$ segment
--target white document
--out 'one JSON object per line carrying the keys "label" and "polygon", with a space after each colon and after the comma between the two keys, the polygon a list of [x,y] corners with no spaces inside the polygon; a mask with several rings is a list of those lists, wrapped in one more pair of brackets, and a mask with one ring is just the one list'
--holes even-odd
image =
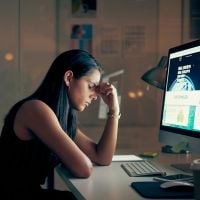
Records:
{"label": "white document", "polygon": [[135,155],[114,155],[112,161],[134,161],[143,160],[143,159]]}

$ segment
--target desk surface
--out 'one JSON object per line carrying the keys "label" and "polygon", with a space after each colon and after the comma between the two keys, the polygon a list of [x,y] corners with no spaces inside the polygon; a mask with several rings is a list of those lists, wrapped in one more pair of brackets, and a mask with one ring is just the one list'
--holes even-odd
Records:
{"label": "desk surface", "polygon": [[[153,177],[129,177],[126,173],[121,167],[120,164],[123,162],[113,162],[108,166],[94,166],[92,174],[89,178],[85,179],[81,179],[72,177],[64,167],[60,166],[57,167],[56,170],[67,186],[74,194],[79,200],[87,199],[88,200],[96,200],[100,199],[113,200],[113,199],[118,200],[130,200],[137,199],[137,200],[146,199],[142,197],[130,186],[133,181],[151,181]],[[160,160],[165,160],[167,163],[170,158],[177,161],[184,160],[188,160],[188,156],[186,159],[185,155],[173,155],[171,156],[164,156],[167,158],[165,159],[161,156],[155,160],[156,164],[159,160],[159,166],[166,170],[167,174],[173,174],[183,172],[174,168],[169,165],[164,164],[160,164]]]}

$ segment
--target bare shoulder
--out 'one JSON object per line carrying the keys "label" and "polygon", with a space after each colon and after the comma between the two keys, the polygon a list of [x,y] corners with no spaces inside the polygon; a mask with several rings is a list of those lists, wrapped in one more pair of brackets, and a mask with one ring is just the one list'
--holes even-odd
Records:
{"label": "bare shoulder", "polygon": [[20,110],[20,111],[22,114],[24,116],[32,118],[39,117],[39,118],[43,117],[47,118],[45,117],[54,117],[54,118],[56,117],[54,112],[47,104],[40,100],[29,100],[23,104]]}
{"label": "bare shoulder", "polygon": [[14,127],[17,136],[21,138],[21,139],[25,138],[29,139],[31,138],[31,134],[29,130],[37,131],[42,128],[46,129],[50,129],[53,125],[55,129],[55,127],[60,128],[60,125],[56,116],[52,109],[45,103],[39,100],[27,100],[21,107],[18,112],[16,116]]}
{"label": "bare shoulder", "polygon": [[24,115],[22,116],[26,116],[29,120],[35,120],[33,121],[30,122],[33,123],[35,121],[38,123],[45,122],[43,121],[50,120],[48,121],[56,120],[57,122],[57,118],[54,112],[47,104],[40,100],[30,100],[26,102],[22,105],[21,111]]}
{"label": "bare shoulder", "polygon": [[22,106],[22,110],[25,111],[33,111],[37,110],[35,111],[40,110],[38,111],[43,110],[51,110],[49,106],[47,104],[40,100],[35,99],[33,100],[29,100],[25,102]]}

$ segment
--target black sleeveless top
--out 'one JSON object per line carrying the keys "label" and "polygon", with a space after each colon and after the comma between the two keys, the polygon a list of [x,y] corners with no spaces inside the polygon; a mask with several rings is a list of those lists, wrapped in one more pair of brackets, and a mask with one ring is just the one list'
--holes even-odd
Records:
{"label": "black sleeveless top", "polygon": [[13,190],[35,190],[39,189],[41,184],[44,184],[46,178],[48,174],[59,162],[58,158],[52,153],[48,147],[44,144],[36,137],[30,140],[20,140],[15,134],[14,129],[13,131],[15,117],[17,112],[21,106],[25,101],[21,101],[14,106],[10,111],[7,116],[4,124],[0,138],[0,189],[12,191]]}

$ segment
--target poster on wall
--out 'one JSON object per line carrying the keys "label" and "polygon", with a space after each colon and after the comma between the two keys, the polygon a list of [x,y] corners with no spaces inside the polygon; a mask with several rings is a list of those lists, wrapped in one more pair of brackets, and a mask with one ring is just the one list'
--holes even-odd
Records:
{"label": "poster on wall", "polygon": [[94,18],[96,17],[97,5],[96,0],[72,0],[72,17],[75,18]]}
{"label": "poster on wall", "polygon": [[119,25],[112,25],[106,24],[108,25],[103,25],[99,26],[98,37],[98,45],[97,43],[99,55],[106,56],[121,56],[121,26]]}
{"label": "poster on wall", "polygon": [[80,49],[85,50],[91,53],[92,53],[92,45],[93,31],[93,26],[90,24],[73,24],[71,28],[70,43],[70,48],[73,49]]}
{"label": "poster on wall", "polygon": [[122,55],[126,56],[135,54],[142,53],[144,52],[145,44],[145,26],[143,25],[124,25],[123,28],[122,39],[123,37],[122,46]]}

